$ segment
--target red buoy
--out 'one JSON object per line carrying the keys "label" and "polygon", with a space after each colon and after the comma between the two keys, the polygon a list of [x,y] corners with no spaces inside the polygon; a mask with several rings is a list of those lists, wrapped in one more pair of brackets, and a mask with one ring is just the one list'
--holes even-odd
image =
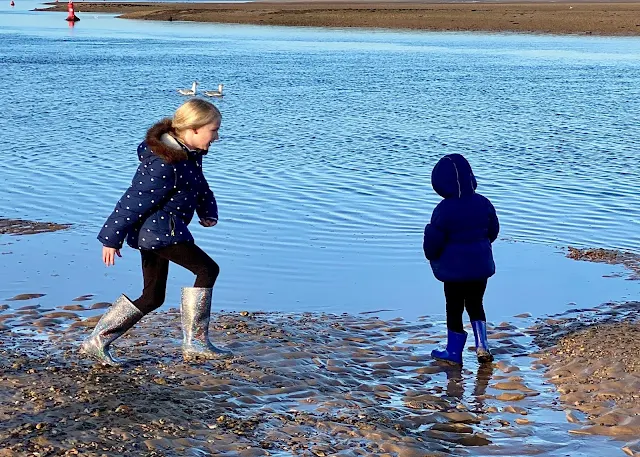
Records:
{"label": "red buoy", "polygon": [[65,20],[71,22],[76,22],[80,20],[75,14],[74,9],[73,0],[69,0],[68,5],[68,16]]}

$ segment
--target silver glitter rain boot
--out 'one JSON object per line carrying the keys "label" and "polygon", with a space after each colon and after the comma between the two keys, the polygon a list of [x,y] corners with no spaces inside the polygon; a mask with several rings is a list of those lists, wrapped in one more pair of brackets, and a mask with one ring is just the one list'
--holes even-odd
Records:
{"label": "silver glitter rain boot", "polygon": [[111,355],[109,347],[112,342],[121,336],[143,317],[143,313],[124,295],[121,295],[103,315],[97,324],[92,333],[82,344],[80,350],[81,353],[95,359],[105,365],[118,366],[122,363]]}
{"label": "silver glitter rain boot", "polygon": [[208,337],[208,330],[210,319],[210,313],[212,301],[212,288],[183,287],[182,291],[181,310],[181,317],[184,337],[182,347],[184,360],[189,361],[197,359],[212,359],[228,357],[232,355],[230,351],[220,349],[211,344]]}

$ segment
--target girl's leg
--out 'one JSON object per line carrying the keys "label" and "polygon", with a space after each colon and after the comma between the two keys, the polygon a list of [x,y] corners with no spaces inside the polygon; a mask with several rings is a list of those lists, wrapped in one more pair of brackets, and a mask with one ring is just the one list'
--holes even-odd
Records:
{"label": "girl's leg", "polygon": [[465,297],[467,294],[467,290],[466,283],[462,282],[444,282],[444,290],[446,301],[447,328],[452,331],[460,333],[463,333],[463,314],[465,306]]}
{"label": "girl's leg", "polygon": [[447,345],[445,350],[433,350],[431,354],[436,359],[457,365],[462,365],[462,354],[466,340],[467,335],[463,328],[462,317],[464,310],[464,298],[465,290],[464,283],[444,282],[444,288],[446,300],[447,324]]}
{"label": "girl's leg", "polygon": [[115,340],[121,336],[143,317],[143,313],[132,303],[126,295],[121,295],[102,316],[94,328],[91,334],[82,344],[80,348],[81,353],[105,365],[119,366],[121,362],[113,357],[110,351],[110,346]]}
{"label": "girl's leg", "polygon": [[209,359],[231,356],[230,352],[215,347],[209,340],[208,331],[212,301],[212,290],[220,270],[216,262],[197,246],[191,243],[183,243],[160,249],[156,253],[169,261],[176,263],[193,272],[196,276],[194,287],[186,287],[182,288],[181,315],[183,334],[183,342],[182,347],[184,360]]}
{"label": "girl's leg", "polygon": [[465,283],[465,295],[464,304],[471,321],[486,321],[485,312],[483,306],[483,298],[487,284],[487,280],[483,280],[479,281],[472,281]]}
{"label": "girl's leg", "polygon": [[168,246],[155,251],[156,254],[164,259],[175,263],[187,269],[196,275],[194,287],[203,288],[213,288],[220,271],[218,264],[207,254],[195,244],[191,243],[181,243],[174,245]]}
{"label": "girl's leg", "polygon": [[81,352],[90,357],[104,364],[117,366],[121,362],[114,358],[110,351],[110,345],[127,331],[146,314],[161,306],[164,302],[168,268],[168,261],[156,255],[151,251],[141,250],[141,255],[144,283],[144,289],[141,297],[132,302],[126,295],[121,295],[103,315],[90,336],[82,343]]}
{"label": "girl's leg", "polygon": [[140,250],[141,256],[144,286],[142,295],[132,303],[144,314],[148,314],[158,308],[164,303],[166,292],[166,287],[168,274],[169,262],[166,258],[157,255],[155,251],[145,250]]}
{"label": "girl's leg", "polygon": [[483,296],[486,289],[487,280],[470,282],[468,288],[468,295],[465,301],[465,305],[470,318],[475,338],[476,352],[479,363],[492,362],[493,357],[489,349],[488,341],[486,331],[486,317],[483,305]]}

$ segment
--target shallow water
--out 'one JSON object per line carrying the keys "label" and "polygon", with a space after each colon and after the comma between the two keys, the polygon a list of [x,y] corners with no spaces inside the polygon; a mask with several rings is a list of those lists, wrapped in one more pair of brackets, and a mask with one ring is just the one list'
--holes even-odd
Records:
{"label": "shallow water", "polygon": [[[102,269],[95,234],[130,180],[136,165],[135,148],[148,126],[184,101],[174,90],[198,79],[205,90],[224,82],[227,96],[217,103],[224,115],[221,137],[206,160],[206,175],[219,200],[221,223],[214,229],[193,228],[197,239],[223,267],[215,302],[225,309],[261,309],[343,311],[386,309],[407,317],[443,313],[441,285],[432,277],[421,251],[421,231],[438,199],[428,183],[432,166],[444,153],[461,152],[469,158],[478,176],[479,190],[496,203],[503,229],[495,250],[499,274],[491,280],[486,302],[494,318],[523,312],[550,313],[572,301],[585,305],[637,296],[639,285],[618,279],[600,279],[601,275],[622,272],[617,268],[576,263],[562,258],[555,246],[594,246],[637,250],[640,242],[636,151],[640,142],[640,39],[311,29],[129,21],[78,11],[81,21],[70,29],[62,13],[30,13],[36,2],[20,0],[16,8],[0,4],[0,64],[3,147],[0,151],[5,191],[0,194],[0,215],[75,224],[72,231],[21,239],[3,237],[0,265],[2,299],[21,293],[48,293],[40,302],[56,304],[87,292],[109,301],[123,291],[135,296],[140,285],[138,255],[129,249],[116,269]],[[168,302],[176,303],[179,284],[189,284],[189,275],[174,268]]]}
{"label": "shallow water", "polygon": [[[420,248],[422,230],[437,199],[427,183],[431,168],[441,154],[461,151],[471,159],[482,191],[496,203],[504,230],[495,250],[499,273],[490,282],[486,298],[489,320],[510,319],[513,336],[496,342],[499,361],[517,364],[527,386],[541,394],[519,401],[532,424],[513,425],[518,414],[507,412],[494,383],[503,372],[481,373],[467,351],[465,369],[453,383],[446,372],[434,370],[418,388],[466,403],[477,401],[479,384],[487,388],[488,400],[512,426],[504,427],[492,417],[476,429],[491,438],[492,445],[451,449],[472,455],[622,455],[622,443],[599,437],[573,437],[567,433],[579,426],[566,422],[553,387],[545,383],[528,356],[530,338],[523,334],[533,318],[512,319],[517,313],[550,314],[567,310],[571,301],[583,306],[638,297],[639,283],[625,280],[622,268],[571,261],[555,246],[597,246],[638,250],[638,167],[633,155],[638,145],[640,39],[627,39],[295,29],[122,21],[107,15],[83,15],[72,30],[64,21],[65,14],[28,12],[37,3],[20,0],[15,10],[0,4],[0,74],[5,88],[0,94],[4,192],[0,193],[0,216],[74,223],[72,230],[24,237],[0,236],[0,300],[27,293],[47,295],[6,302],[11,308],[41,305],[40,309],[18,311],[18,324],[26,327],[47,310],[73,303],[83,309],[124,292],[135,295],[141,283],[137,253],[126,249],[116,268],[102,268],[95,234],[134,172],[136,144],[152,121],[171,112],[182,100],[174,91],[198,78],[206,90],[224,81],[228,95],[218,103],[224,115],[222,137],[207,159],[207,174],[221,206],[221,223],[214,229],[193,228],[197,238],[223,267],[216,293],[216,309],[371,313],[390,319],[399,315],[413,321],[389,320],[397,329],[369,340],[377,355],[410,349],[430,367],[429,352],[444,335],[444,326],[430,324],[443,317],[441,285],[432,278]],[[341,362],[342,352],[359,343],[341,340],[340,329],[326,323],[341,320],[351,336],[372,337],[361,326],[375,317],[313,315],[295,333],[314,352],[328,331],[328,353]],[[264,357],[264,367],[276,365],[283,375],[296,374],[297,358],[283,359],[262,342],[216,326],[214,338],[244,356]],[[172,362],[180,329],[170,321],[166,343],[131,348],[129,337],[147,340],[152,333],[140,327],[118,343],[137,356],[165,357],[183,376],[191,374]],[[351,370],[372,385],[410,386],[422,381],[401,367],[388,371],[393,379],[352,364]],[[189,274],[174,268],[166,308],[177,304],[180,284],[189,284]],[[294,395],[269,402],[272,408],[304,410]],[[274,329],[288,328],[290,316],[273,316]],[[402,396],[392,393],[388,409],[403,407]],[[50,334],[60,335],[53,316],[50,323],[39,321]],[[320,376],[301,361],[301,374]],[[320,396],[320,406],[341,408]],[[100,312],[101,307],[80,312],[83,316]],[[350,387],[349,378],[329,377]],[[201,380],[219,379],[205,371]],[[287,340],[280,345],[296,353]],[[224,319],[242,320],[236,313]]]}
{"label": "shallow water", "polygon": [[[637,425],[612,439],[593,435],[592,425],[615,413],[623,421],[634,412],[610,404],[612,392],[623,392],[631,406],[633,373],[625,373],[625,387],[608,385],[608,396],[596,399],[589,409],[582,401],[559,403],[554,385],[561,376],[575,391],[581,369],[554,362],[551,353],[532,354],[532,338],[543,343],[563,335],[567,328],[587,327],[603,315],[620,319],[637,316],[633,305],[568,310],[544,321],[522,316],[489,328],[489,336],[496,363],[479,365],[469,342],[462,369],[437,363],[429,355],[431,348],[445,338],[445,325],[433,325],[429,316],[413,320],[319,313],[216,313],[210,327],[212,340],[235,353],[231,361],[217,360],[202,364],[184,364],[180,354],[180,315],[177,309],[148,316],[113,346],[126,363],[122,368],[103,368],[77,356],[77,344],[91,329],[99,316],[85,318],[93,304],[79,296],[75,304],[54,310],[28,306],[14,312],[0,308],[0,320],[11,330],[0,332],[0,368],[5,372],[1,382],[10,389],[0,389],[0,439],[9,449],[25,450],[48,441],[65,449],[78,444],[80,453],[97,442],[106,455],[131,455],[132,444],[142,441],[139,431],[153,429],[144,446],[169,450],[165,455],[205,455],[223,453],[230,456],[245,455],[236,451],[250,447],[259,450],[248,455],[313,455],[422,456],[428,451],[443,451],[445,455],[518,455],[571,456],[623,455],[621,448],[635,436]],[[571,422],[565,413],[576,405],[586,413],[573,412]],[[49,342],[28,337],[34,333],[51,336]],[[186,432],[176,432],[175,426],[185,426],[192,440],[184,441]],[[579,385],[591,392],[592,387],[583,380]],[[80,444],[69,443],[75,436],[81,436]],[[553,371],[545,373],[547,363]]]}

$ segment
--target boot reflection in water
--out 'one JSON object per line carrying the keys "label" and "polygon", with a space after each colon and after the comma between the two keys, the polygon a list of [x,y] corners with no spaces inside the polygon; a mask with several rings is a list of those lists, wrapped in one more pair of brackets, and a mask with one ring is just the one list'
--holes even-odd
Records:
{"label": "boot reflection in water", "polygon": [[462,369],[462,365],[451,365],[443,367],[447,377],[447,382],[446,393],[448,397],[460,399],[464,396],[464,381]]}
{"label": "boot reflection in water", "polygon": [[[487,363],[483,363],[478,366],[474,382],[473,394],[473,401],[479,408],[483,406],[485,397],[489,382],[492,378],[494,370],[493,364]],[[446,373],[447,381],[446,394],[450,397],[460,399],[464,398],[464,388],[465,378],[462,366],[456,365],[442,365],[442,371]],[[467,370],[466,374],[472,374]]]}
{"label": "boot reflection in water", "polygon": [[490,380],[491,380],[494,372],[494,365],[490,363],[481,363],[478,367],[476,375],[475,383],[473,391],[474,403],[480,407],[483,407],[487,388]]}

